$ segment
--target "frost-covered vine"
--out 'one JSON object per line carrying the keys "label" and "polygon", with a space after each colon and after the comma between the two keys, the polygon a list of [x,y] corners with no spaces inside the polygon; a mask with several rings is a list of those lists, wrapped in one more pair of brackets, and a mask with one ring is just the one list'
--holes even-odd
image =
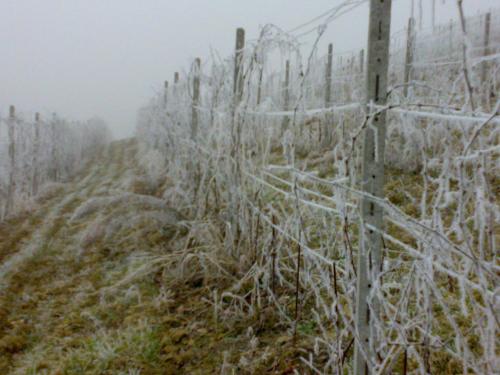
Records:
{"label": "frost-covered vine", "polygon": [[[331,104],[325,109],[325,77],[326,55],[320,56],[316,42],[306,56],[299,42],[302,29],[288,33],[273,25],[264,25],[258,38],[245,45],[240,73],[243,90],[241,100],[234,106],[234,57],[223,59],[214,52],[201,67],[201,99],[195,109],[198,117],[198,135],[193,139],[190,135],[193,77],[200,73],[190,69],[178,83],[170,86],[167,98],[159,94],[140,110],[137,131],[144,160],[163,160],[166,164],[156,175],[166,179],[162,195],[192,219],[190,239],[212,245],[188,256],[211,278],[216,274],[231,281],[231,286],[212,297],[218,313],[254,315],[270,307],[279,318],[280,326],[291,334],[299,334],[301,321],[312,325],[302,364],[313,373],[342,373],[350,367],[353,343],[358,337],[354,323],[356,288],[356,265],[361,227],[358,202],[366,197],[385,210],[385,227],[379,232],[384,244],[382,271],[372,286],[369,303],[377,301],[371,332],[377,343],[376,355],[367,359],[373,374],[389,373],[397,368],[412,373],[493,373],[498,366],[499,298],[499,270],[497,252],[500,212],[498,187],[500,174],[499,141],[500,23],[492,21],[487,55],[483,45],[484,15],[463,19],[466,29],[457,24],[437,25],[431,30],[419,30],[415,37],[410,82],[404,82],[406,31],[396,31],[391,39],[388,105],[365,113],[363,54],[358,50],[334,55]],[[385,199],[369,196],[359,187],[360,137],[378,111],[388,112]],[[331,10],[313,29],[320,40],[329,22],[363,1],[344,1],[343,6]],[[284,66],[290,62],[290,81],[286,89],[291,110],[285,110]],[[493,11],[491,18],[498,19],[500,13]]]}

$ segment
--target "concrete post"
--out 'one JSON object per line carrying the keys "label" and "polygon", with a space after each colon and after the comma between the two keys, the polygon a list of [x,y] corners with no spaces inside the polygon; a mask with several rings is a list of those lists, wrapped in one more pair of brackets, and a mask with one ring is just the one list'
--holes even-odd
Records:
{"label": "concrete post", "polygon": [[[376,301],[374,301],[374,309],[370,311],[368,304],[368,299],[373,281],[377,278],[381,268],[382,238],[378,233],[364,226],[361,231],[361,245],[358,252],[357,269],[357,292],[355,321],[357,336],[355,341],[354,364],[354,373],[358,375],[363,374],[369,374],[371,366],[368,358],[374,358],[375,337],[371,337],[370,332],[371,317],[378,314]],[[366,104],[386,105],[390,33],[391,8],[392,0],[370,0],[370,8],[368,40],[366,88]],[[384,174],[384,161],[386,122],[385,112],[372,117],[372,126],[367,127],[364,134],[362,169],[362,190],[371,195],[383,198]],[[383,209],[366,197],[361,200],[361,223],[370,225],[378,229],[383,229]]]}

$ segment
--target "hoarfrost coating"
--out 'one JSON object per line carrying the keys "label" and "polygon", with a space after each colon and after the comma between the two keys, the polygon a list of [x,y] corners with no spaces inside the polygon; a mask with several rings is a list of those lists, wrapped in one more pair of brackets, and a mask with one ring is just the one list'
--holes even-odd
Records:
{"label": "hoarfrost coating", "polygon": [[[373,373],[386,373],[405,357],[405,364],[415,373],[471,370],[475,373],[493,373],[498,364],[495,337],[498,332],[498,266],[495,261],[500,210],[496,188],[499,164],[499,134],[500,30],[494,21],[485,49],[485,15],[466,18],[466,33],[458,22],[437,24],[433,30],[417,31],[413,43],[407,43],[407,33],[395,31],[391,34],[387,105],[365,103],[363,54],[356,51],[339,56],[333,64],[331,102],[325,109],[327,49],[320,50],[316,42],[306,56],[289,35],[272,25],[263,26],[257,40],[250,40],[244,48],[240,77],[232,77],[234,59],[217,57],[201,63],[202,72],[188,68],[178,83],[168,86],[168,95],[157,95],[139,112],[137,130],[146,161],[152,148],[164,156],[169,186],[163,197],[186,214],[211,226],[225,228],[220,238],[197,238],[211,245],[196,255],[202,268],[207,267],[202,259],[235,259],[241,272],[227,292],[217,295],[216,306],[238,316],[252,316],[260,305],[271,304],[280,316],[282,323],[293,333],[302,319],[315,322],[314,347],[304,348],[303,364],[316,373],[344,373],[346,348],[359,341],[360,333],[353,320],[356,309],[356,259],[359,253],[361,231],[369,231],[383,238],[381,273],[367,275],[371,282],[367,300],[370,312],[369,348],[361,353]],[[365,192],[358,172],[361,160],[361,140],[368,129],[376,129],[375,120],[382,113],[387,113],[385,199]],[[358,209],[361,199],[385,213],[384,226],[378,227],[363,221]],[[193,104],[191,96],[194,76],[201,76],[200,101]],[[242,79],[242,100],[234,101],[234,82]],[[191,135],[193,112],[197,120],[197,137]],[[295,310],[287,299],[299,297]],[[500,12],[493,11],[490,19],[499,19]],[[286,65],[290,67],[290,77],[287,81]]]}

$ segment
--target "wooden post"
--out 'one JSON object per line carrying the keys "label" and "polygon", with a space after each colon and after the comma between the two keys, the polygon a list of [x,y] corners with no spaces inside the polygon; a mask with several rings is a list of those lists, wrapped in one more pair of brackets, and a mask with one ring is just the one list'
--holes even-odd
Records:
{"label": "wooden post", "polygon": [[196,58],[194,62],[193,86],[192,109],[191,135],[191,137],[193,140],[196,138],[198,131],[198,109],[200,98],[200,80],[201,62],[200,58]]}
{"label": "wooden post", "polygon": [[[242,123],[239,118],[239,114],[238,109],[243,96],[243,55],[245,43],[245,32],[243,28],[237,28],[236,32],[235,51],[234,65],[233,88],[232,114],[231,131],[232,145],[231,152],[231,156],[234,160],[231,170],[232,174],[232,179],[231,183],[235,186],[241,185],[241,161],[240,159]],[[239,241],[240,235],[239,210],[240,204],[238,195],[230,192],[229,200],[230,204],[230,220],[231,228],[230,232],[231,242],[237,256],[239,256]]]}
{"label": "wooden post", "polygon": [[175,103],[174,105],[178,104],[178,89],[179,77],[179,73],[175,71],[174,76],[173,94],[173,96]]}
{"label": "wooden post", "polygon": [[326,108],[330,107],[332,103],[331,96],[332,77],[333,57],[333,44],[330,43],[328,46],[328,52],[326,68],[325,79],[325,108]]}
{"label": "wooden post", "polygon": [[164,84],[164,95],[163,100],[164,108],[168,107],[167,106],[168,94],[168,81],[165,81]]}
{"label": "wooden post", "polygon": [[33,170],[32,191],[32,195],[36,196],[38,194],[39,180],[39,166],[38,162],[40,143],[40,114],[37,112],[35,115],[35,123],[34,125],[35,135],[33,153]]}
{"label": "wooden post", "polygon": [[[290,78],[290,64],[289,60],[286,60],[285,75],[285,80],[283,88],[283,95],[284,103],[283,107],[284,111],[288,111],[290,106],[290,94],[289,90]],[[287,129],[290,121],[290,120],[289,116],[284,116],[282,123],[282,128],[281,130],[283,134]]]}
{"label": "wooden post", "polygon": [[408,86],[411,80],[411,74],[413,67],[414,56],[415,42],[415,34],[414,30],[415,22],[414,18],[409,18],[408,22],[406,51],[404,71],[404,87],[403,89],[404,97],[407,97],[408,93]]}
{"label": "wooden post", "polygon": [[453,20],[450,20],[449,25],[449,47],[450,55],[453,55]]}
{"label": "wooden post", "polygon": [[363,48],[360,52],[359,57],[359,72],[362,74],[364,71],[364,50]]}
{"label": "wooden post", "polygon": [[[422,31],[423,27],[423,0],[419,0],[419,30]],[[380,0],[382,1],[384,0]]]}
{"label": "wooden post", "polygon": [[[329,108],[332,104],[331,92],[332,86],[332,79],[333,57],[333,44],[330,43],[328,46],[328,50],[327,61],[325,68],[326,69],[325,74],[325,108]],[[323,145],[326,146],[331,142],[331,116],[327,113],[326,113],[324,121],[323,141]]]}
{"label": "wooden post", "polygon": [[[371,366],[369,358],[375,358],[376,338],[370,336],[371,317],[378,315],[378,310],[376,301],[372,303],[373,309],[369,310],[368,299],[372,284],[378,277],[381,267],[382,239],[380,234],[365,226],[370,225],[377,229],[383,229],[383,209],[368,198],[364,197],[361,202],[361,222],[363,226],[361,231],[361,245],[358,252],[357,267],[357,286],[356,315],[355,319],[356,331],[354,359],[354,373],[358,375],[363,374],[369,374]],[[368,40],[366,88],[366,104],[386,105],[389,51],[391,10],[392,0],[370,0],[370,8]],[[362,167],[362,190],[367,193],[379,197],[383,197],[384,177],[384,160],[386,125],[386,116],[383,112],[370,118],[371,125],[365,129],[364,137]],[[372,110],[368,106],[368,113]]]}
{"label": "wooden post", "polygon": [[245,32],[243,28],[238,28],[236,32],[235,58],[234,65],[234,72],[233,91],[235,99],[235,105],[238,106],[242,98],[243,90],[243,55],[243,51],[245,43]]}
{"label": "wooden post", "polygon": [[[487,82],[488,62],[483,60],[481,70],[481,85],[483,86],[484,90],[483,102],[486,110],[490,110],[489,109],[490,84]],[[490,36],[491,14],[489,11],[485,16],[485,23],[484,34],[483,47],[484,45],[483,55],[485,56],[489,55],[490,51],[489,50]]]}
{"label": "wooden post", "polygon": [[431,14],[432,30],[434,35],[436,32],[436,25],[435,20],[436,20],[435,16],[436,0],[432,0],[431,9]]}
{"label": "wooden post", "polygon": [[255,57],[259,66],[259,70],[258,87],[257,94],[256,105],[257,107],[260,105],[261,101],[262,90],[263,70],[263,61],[258,61],[257,58],[257,53]]}
{"label": "wooden post", "polygon": [[58,175],[57,149],[56,130],[57,117],[56,113],[53,113],[52,117],[51,126],[51,163],[50,174],[53,181],[57,181]]}
{"label": "wooden post", "polygon": [[9,145],[8,151],[9,157],[10,166],[9,175],[9,181],[7,195],[7,199],[5,209],[5,216],[9,215],[13,208],[14,203],[16,166],[15,165],[15,125],[16,119],[15,110],[15,106],[11,105],[9,109],[8,129]]}
{"label": "wooden post", "polygon": [[232,154],[235,156],[240,144],[241,129],[239,129],[237,115],[238,115],[237,110],[243,95],[243,51],[245,43],[245,32],[243,28],[237,28],[236,33],[235,54],[234,65],[233,88],[232,128],[233,150]]}

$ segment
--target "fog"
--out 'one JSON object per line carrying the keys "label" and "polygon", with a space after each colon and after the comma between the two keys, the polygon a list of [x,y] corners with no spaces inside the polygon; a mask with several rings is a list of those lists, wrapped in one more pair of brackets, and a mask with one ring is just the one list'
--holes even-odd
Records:
{"label": "fog", "polygon": [[[248,38],[256,37],[260,26],[271,22],[288,31],[339,4],[342,0],[258,0],[246,1],[224,0],[144,1],[130,0],[1,0],[0,5],[0,44],[2,51],[0,63],[0,113],[5,116],[11,103],[26,111],[53,112],[76,119],[85,119],[95,115],[102,117],[108,122],[116,139],[133,135],[137,109],[156,91],[160,90],[164,80],[171,80],[175,71],[183,71],[195,57],[206,58],[212,47],[225,57],[233,51],[235,27],[245,27]],[[368,7],[367,3],[330,24],[321,43],[334,43],[334,53],[364,47],[366,38]],[[396,31],[404,27],[411,12],[412,0],[394,0],[392,30]],[[455,0],[438,0],[436,7],[436,22],[445,22],[458,16]],[[499,4],[497,0],[464,0],[466,14],[474,14]],[[423,0],[423,14],[424,28],[430,25],[432,0]],[[314,34],[302,40],[306,52]],[[415,16],[419,17],[419,7],[415,6]]]}

